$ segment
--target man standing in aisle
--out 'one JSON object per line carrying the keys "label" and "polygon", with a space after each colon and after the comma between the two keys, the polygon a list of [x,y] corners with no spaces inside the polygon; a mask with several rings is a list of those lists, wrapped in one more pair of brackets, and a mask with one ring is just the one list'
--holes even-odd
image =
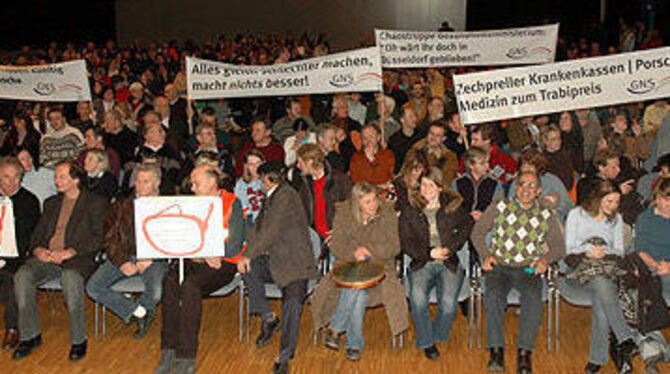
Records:
{"label": "man standing in aisle", "polygon": [[[279,162],[267,162],[259,167],[259,171],[267,198],[247,237],[247,250],[238,263],[238,270],[242,273],[249,292],[251,313],[259,315],[262,319],[261,331],[256,341],[258,348],[267,345],[276,331],[281,327],[280,354],[273,368],[273,373],[288,373],[288,362],[294,355],[297,343],[302,305],[306,297],[308,279],[316,278],[318,274],[308,232],[309,226],[305,212],[298,193],[284,181],[283,164]],[[266,282],[274,282],[282,291],[282,321],[272,312],[265,294],[265,286]]]}

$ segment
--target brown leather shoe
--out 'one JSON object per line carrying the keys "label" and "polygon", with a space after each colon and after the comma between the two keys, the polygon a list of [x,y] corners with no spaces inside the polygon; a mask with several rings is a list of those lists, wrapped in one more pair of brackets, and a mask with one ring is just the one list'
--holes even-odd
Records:
{"label": "brown leather shoe", "polygon": [[17,347],[17,346],[19,342],[19,335],[17,330],[15,329],[9,329],[5,331],[5,333],[4,338],[2,344],[2,350],[11,350]]}

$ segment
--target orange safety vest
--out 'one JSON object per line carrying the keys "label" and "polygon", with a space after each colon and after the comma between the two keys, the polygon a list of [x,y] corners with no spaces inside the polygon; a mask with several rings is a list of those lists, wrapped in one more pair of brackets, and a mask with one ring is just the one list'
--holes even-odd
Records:
{"label": "orange safety vest", "polygon": [[[234,203],[237,198],[235,194],[222,189],[220,191],[220,196],[222,200],[223,214],[223,223],[224,229],[228,230],[229,221],[232,215],[233,207]],[[247,247],[245,242],[242,249],[235,257],[229,258],[224,258],[223,260],[230,263],[236,264],[242,256]],[[243,211],[243,219],[245,219]]]}

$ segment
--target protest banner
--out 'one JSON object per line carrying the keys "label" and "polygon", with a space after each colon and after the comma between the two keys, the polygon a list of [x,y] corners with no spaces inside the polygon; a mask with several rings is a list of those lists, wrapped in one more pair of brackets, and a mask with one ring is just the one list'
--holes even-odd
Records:
{"label": "protest banner", "polygon": [[192,258],[219,257],[225,255],[224,242],[228,235],[223,226],[222,201],[219,197],[174,196],[176,197],[143,197],[135,200],[135,225],[137,249],[137,258]]}
{"label": "protest banner", "polygon": [[19,66],[0,66],[0,98],[21,100],[42,101],[91,101],[91,92],[87,75],[86,64],[83,59],[69,62],[45,65]]}
{"label": "protest banner", "polygon": [[454,76],[454,89],[461,119],[464,124],[471,124],[586,108],[612,105],[670,97],[670,47],[649,50],[528,67],[521,67],[458,75]]}
{"label": "protest banner", "polygon": [[18,257],[18,253],[16,243],[14,221],[13,205],[10,199],[6,197],[0,197],[0,257]]}
{"label": "protest banner", "polygon": [[548,63],[554,61],[558,34],[558,24],[543,26],[497,30],[458,32],[428,32],[375,29],[376,43],[380,49],[383,68],[416,68],[456,66],[511,65]]}
{"label": "protest banner", "polygon": [[382,87],[380,58],[378,47],[371,47],[283,64],[256,66],[242,66],[188,57],[186,61],[187,77],[187,91],[189,99],[211,99],[218,98],[271,96],[351,92],[380,91]]}

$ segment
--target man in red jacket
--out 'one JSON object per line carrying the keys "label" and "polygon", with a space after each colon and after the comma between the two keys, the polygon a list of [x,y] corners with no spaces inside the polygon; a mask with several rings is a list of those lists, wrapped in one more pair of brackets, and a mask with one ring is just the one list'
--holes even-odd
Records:
{"label": "man in red jacket", "polygon": [[251,134],[252,141],[245,144],[237,155],[236,164],[236,174],[238,177],[242,175],[244,163],[244,158],[247,152],[252,149],[256,149],[263,153],[266,161],[278,161],[283,162],[285,158],[284,150],[281,144],[272,140],[272,130],[265,119],[261,118],[252,121]]}
{"label": "man in red jacket", "polygon": [[[475,126],[471,134],[471,146],[480,148],[486,151],[489,157],[490,176],[498,181],[502,184],[507,184],[512,182],[516,175],[518,168],[513,157],[504,152],[499,150],[495,138],[495,134],[496,130],[493,124],[483,124]],[[460,161],[459,172],[462,173],[465,171],[463,157]]]}

